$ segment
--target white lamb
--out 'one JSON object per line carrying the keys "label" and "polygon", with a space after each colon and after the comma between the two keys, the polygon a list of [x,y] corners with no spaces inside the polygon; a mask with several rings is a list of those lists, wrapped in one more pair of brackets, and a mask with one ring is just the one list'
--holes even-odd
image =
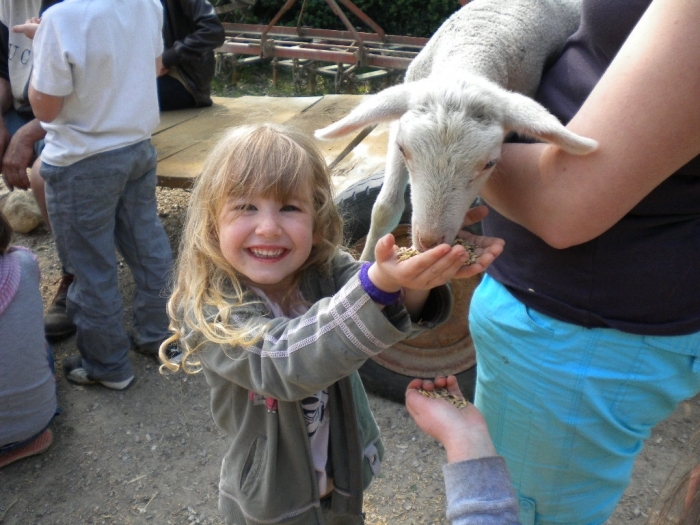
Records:
{"label": "white lamb", "polygon": [[554,144],[573,154],[585,154],[597,148],[597,142],[567,131],[557,119],[530,98],[538,85],[545,63],[559,54],[566,39],[579,26],[581,0],[473,0],[450,17],[438,30],[409,66],[403,84],[386,89],[363,102],[345,117],[315,134],[320,139],[335,138],[371,124],[393,120],[390,133],[384,183],[373,208],[370,230],[361,259],[372,260],[377,240],[397,226],[404,208],[403,195],[410,176],[412,208],[412,239],[414,247],[423,251],[443,242],[452,242],[461,226],[464,216],[498,161],[504,136],[511,131]]}

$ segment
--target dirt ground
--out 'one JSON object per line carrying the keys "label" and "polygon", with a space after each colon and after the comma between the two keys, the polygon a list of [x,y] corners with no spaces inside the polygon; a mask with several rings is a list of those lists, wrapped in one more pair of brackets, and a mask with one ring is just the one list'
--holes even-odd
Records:
{"label": "dirt ground", "polygon": [[[161,375],[152,359],[134,353],[132,357],[138,381],[126,392],[117,392],[98,387],[80,387],[67,382],[58,366],[57,381],[62,414],[53,422],[54,443],[46,453],[16,463],[0,470],[0,523],[4,525],[147,524],[223,524],[217,509],[218,468],[228,441],[212,422],[208,405],[209,393],[203,376]],[[446,525],[441,467],[445,456],[439,445],[418,430],[401,404],[371,396],[371,404],[383,434],[387,452],[381,477],[373,483],[364,501],[368,525]],[[636,465],[632,482],[609,525],[643,525],[670,470],[682,455],[683,447],[700,422],[700,397],[684,402],[671,417],[655,430]],[[15,236],[15,243],[30,247],[39,257],[42,273],[42,291],[46,306],[52,299],[60,272],[53,242],[42,225],[30,234]],[[159,213],[175,249],[180,234],[189,192],[159,188]],[[57,362],[77,351],[74,337],[53,346]],[[121,281],[125,297],[126,319],[130,317],[130,294],[133,287],[128,271],[122,264]]]}

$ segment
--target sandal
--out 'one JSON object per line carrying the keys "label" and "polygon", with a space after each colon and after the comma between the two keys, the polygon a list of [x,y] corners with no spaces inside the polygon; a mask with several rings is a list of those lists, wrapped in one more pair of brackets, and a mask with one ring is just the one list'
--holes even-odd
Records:
{"label": "sandal", "polygon": [[0,468],[4,467],[12,463],[21,459],[42,453],[50,446],[53,440],[53,432],[49,429],[47,429],[29,443],[0,455]]}

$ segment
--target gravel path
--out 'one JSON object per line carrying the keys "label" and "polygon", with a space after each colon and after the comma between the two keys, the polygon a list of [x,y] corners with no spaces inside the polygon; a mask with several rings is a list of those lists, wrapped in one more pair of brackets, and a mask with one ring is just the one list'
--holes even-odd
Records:
{"label": "gravel path", "polygon": [[[0,525],[148,524],[223,524],[217,510],[217,486],[220,461],[228,443],[211,419],[208,406],[209,391],[202,376],[160,376],[154,361],[135,353],[132,357],[138,382],[126,392],[116,392],[97,387],[82,387],[69,384],[60,372],[56,378],[63,413],[54,423],[55,442],[46,453],[6,467],[0,471]],[[441,467],[445,453],[438,444],[418,431],[402,405],[371,395],[371,405],[382,430],[387,451],[381,477],[373,483],[365,498],[368,525],[444,525],[444,500]],[[636,467],[633,481],[609,525],[643,525],[668,473],[682,453],[684,445],[699,423],[700,397],[682,404],[672,417],[656,429]],[[39,258],[43,275],[42,290],[46,305],[51,301],[60,271],[51,237],[41,226],[29,235],[16,235],[15,243],[31,247]],[[159,212],[174,247],[178,243],[189,192],[159,188]],[[53,347],[58,361],[76,351],[74,337]],[[132,287],[128,271],[122,267],[121,282],[127,298]],[[130,305],[126,300],[128,319]]]}

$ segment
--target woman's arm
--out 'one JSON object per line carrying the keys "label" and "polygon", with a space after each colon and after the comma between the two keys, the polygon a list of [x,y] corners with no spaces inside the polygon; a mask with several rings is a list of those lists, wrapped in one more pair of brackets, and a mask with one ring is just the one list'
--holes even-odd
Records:
{"label": "woman's arm", "polygon": [[678,169],[700,153],[700,66],[700,2],[693,0],[654,0],[584,104],[568,125],[569,130],[599,141],[599,149],[590,155],[579,157],[567,154],[555,147],[542,144],[506,144],[497,170],[482,190],[482,197],[503,215],[527,228],[554,247],[564,248],[591,240],[610,228],[657,186]]}

